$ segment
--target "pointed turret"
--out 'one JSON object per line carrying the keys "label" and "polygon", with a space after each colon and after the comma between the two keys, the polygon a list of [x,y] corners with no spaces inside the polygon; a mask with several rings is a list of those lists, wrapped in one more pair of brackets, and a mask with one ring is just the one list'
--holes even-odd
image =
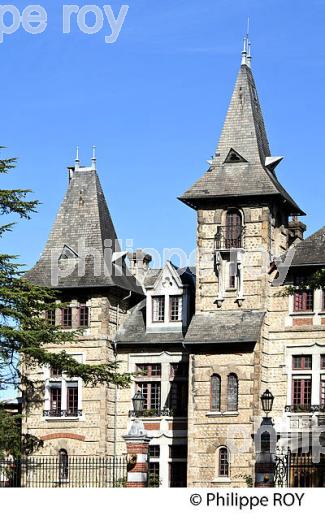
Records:
{"label": "pointed turret", "polygon": [[124,260],[126,253],[121,252],[114,227],[100,183],[96,170],[95,148],[93,149],[92,166],[87,168],[79,165],[79,152],[77,151],[76,167],[69,167],[69,185],[46,244],[39,261],[28,273],[26,277],[35,284],[49,287],[68,288],[77,288],[115,286],[141,294],[142,290],[127,268]]}
{"label": "pointed turret", "polygon": [[217,148],[212,160],[208,161],[210,167],[203,177],[198,180],[195,184],[180,197],[181,201],[197,209],[208,199],[224,199],[230,197],[277,197],[287,208],[288,214],[303,215],[305,214],[280,184],[274,172],[276,165],[281,161],[282,157],[272,157],[266,132],[262,113],[252,72],[250,67],[251,59],[250,42],[246,36],[242,56],[242,62]]}

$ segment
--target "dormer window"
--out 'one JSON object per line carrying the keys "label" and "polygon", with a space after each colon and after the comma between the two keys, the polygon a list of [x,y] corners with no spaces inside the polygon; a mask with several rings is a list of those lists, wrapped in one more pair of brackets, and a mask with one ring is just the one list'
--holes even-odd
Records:
{"label": "dormer window", "polygon": [[174,322],[177,321],[181,321],[182,319],[182,297],[180,296],[170,296],[170,321]]}
{"label": "dormer window", "polygon": [[153,322],[164,322],[165,318],[165,297],[163,296],[156,296],[152,298],[152,310]]}

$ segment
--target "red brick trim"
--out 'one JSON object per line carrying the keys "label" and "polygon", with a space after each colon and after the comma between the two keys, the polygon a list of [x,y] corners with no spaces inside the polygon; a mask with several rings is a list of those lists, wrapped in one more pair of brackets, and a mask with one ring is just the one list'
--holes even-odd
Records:
{"label": "red brick trim", "polygon": [[85,441],[85,436],[83,435],[79,435],[79,434],[60,432],[62,433],[52,433],[41,437],[42,440],[61,439],[60,438],[72,439],[76,440]]}
{"label": "red brick trim", "polygon": [[293,325],[296,326],[313,325],[313,319],[311,318],[296,318],[294,319],[293,320]]}
{"label": "red brick trim", "polygon": [[145,423],[144,425],[146,430],[160,430],[160,423]]}
{"label": "red brick trim", "polygon": [[145,463],[136,463],[134,467],[129,470],[130,471],[128,472],[145,473],[148,471],[148,465],[145,461]]}

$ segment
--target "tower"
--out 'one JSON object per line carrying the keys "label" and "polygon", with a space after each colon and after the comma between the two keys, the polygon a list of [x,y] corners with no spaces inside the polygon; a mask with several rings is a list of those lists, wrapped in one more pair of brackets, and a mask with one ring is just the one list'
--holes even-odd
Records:
{"label": "tower", "polygon": [[[75,165],[69,168],[69,185],[46,244],[39,260],[26,276],[30,281],[41,286],[52,287],[58,291],[58,303],[63,302],[63,306],[47,317],[53,323],[67,329],[81,329],[81,334],[74,343],[62,345],[47,345],[43,347],[53,351],[63,349],[84,363],[99,364],[115,359],[113,339],[129,308],[141,300],[143,291],[125,264],[126,253],[120,250],[117,236],[97,174],[94,148],[91,167],[80,166],[78,150]],[[86,387],[78,378],[69,379],[64,375],[45,368],[39,370],[39,376],[44,382],[45,390],[44,401],[35,404],[31,409],[24,427],[25,432],[36,435],[44,441],[43,454],[54,455],[63,450],[69,455],[113,455],[115,448],[116,388],[100,386],[93,388]]]}
{"label": "tower", "polygon": [[252,438],[255,417],[259,415],[259,399],[262,374],[262,358],[267,332],[267,313],[270,294],[270,267],[274,259],[287,251],[290,243],[289,217],[304,214],[278,180],[275,170],[282,158],[271,154],[261,109],[251,67],[250,42],[245,38],[241,65],[217,148],[206,173],[181,196],[180,200],[197,211],[197,262],[196,309],[184,342],[191,352],[190,361],[191,386],[189,393],[189,419],[188,434],[189,440],[188,485],[242,485],[243,475],[252,473],[254,452]]}

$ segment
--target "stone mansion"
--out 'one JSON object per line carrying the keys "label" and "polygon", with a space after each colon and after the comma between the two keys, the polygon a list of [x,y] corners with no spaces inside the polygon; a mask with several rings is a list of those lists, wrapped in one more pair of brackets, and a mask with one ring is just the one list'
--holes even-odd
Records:
{"label": "stone mansion", "polygon": [[[68,188],[39,261],[28,273],[29,281],[59,289],[66,306],[49,314],[46,319],[67,329],[81,328],[82,333],[76,342],[62,346],[46,345],[51,351],[63,348],[78,360],[89,364],[118,360],[121,371],[134,374],[130,388],[123,389],[113,386],[87,387],[78,379],[47,369],[37,372],[44,381],[44,400],[32,407],[23,422],[23,431],[43,438],[42,455],[54,455],[63,451],[67,457],[75,455],[107,456],[126,454],[125,436],[134,418],[131,399],[138,390],[145,400],[141,420],[149,437],[150,473],[163,487],[243,487],[254,475],[256,454],[254,436],[263,418],[260,396],[268,388],[274,396],[272,415],[279,451],[296,448],[296,458],[309,457],[308,471],[302,472],[298,464],[290,471],[289,484],[293,486],[325,486],[323,453],[318,461],[311,459],[311,431],[317,431],[321,447],[325,434],[325,293],[321,290],[298,290],[293,295],[283,295],[283,285],[292,284],[325,266],[325,227],[304,239],[306,227],[300,219],[304,212],[282,186],[275,170],[283,157],[272,156],[252,71],[250,54],[245,41],[242,61],[218,145],[205,173],[178,199],[197,212],[196,265],[179,269],[169,261],[160,269],[150,268],[151,257],[144,251],[129,253],[120,250],[114,225],[97,174],[95,157],[90,167],[81,167],[78,156],[74,167],[69,168]],[[82,275],[77,269],[81,260],[80,243],[91,253],[85,255]],[[57,279],[53,279],[53,256],[58,259]]]}

